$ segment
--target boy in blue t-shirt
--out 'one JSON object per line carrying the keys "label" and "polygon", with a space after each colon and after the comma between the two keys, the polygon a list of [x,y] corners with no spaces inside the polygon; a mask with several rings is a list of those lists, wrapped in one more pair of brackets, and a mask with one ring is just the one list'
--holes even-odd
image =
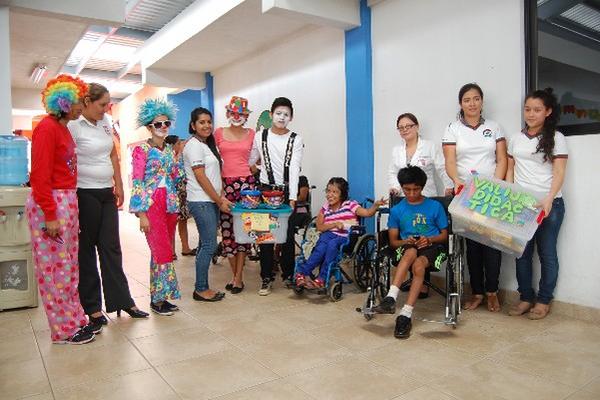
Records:
{"label": "boy in blue t-shirt", "polygon": [[379,313],[394,314],[400,286],[408,270],[412,268],[413,278],[407,300],[396,320],[394,335],[398,338],[409,338],[412,325],[411,319],[413,309],[423,284],[426,269],[431,266],[436,267],[436,261],[448,239],[448,222],[445,210],[440,202],[424,197],[422,192],[427,180],[427,176],[423,170],[415,166],[410,166],[400,170],[398,174],[398,180],[405,195],[404,199],[390,210],[388,225],[389,240],[391,248],[402,248],[402,255],[396,270],[389,292],[379,305],[373,308],[374,312]]}

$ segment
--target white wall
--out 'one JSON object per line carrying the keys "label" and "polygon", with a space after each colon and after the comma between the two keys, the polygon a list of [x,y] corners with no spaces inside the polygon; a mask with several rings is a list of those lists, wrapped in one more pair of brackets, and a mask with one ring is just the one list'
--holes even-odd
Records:
{"label": "white wall", "polygon": [[324,201],[324,188],[328,179],[333,176],[346,176],[346,132],[345,109],[344,46],[344,31],[327,28],[311,28],[289,38],[284,38],[273,46],[251,57],[213,72],[214,78],[215,113],[215,126],[226,126],[224,107],[233,95],[245,97],[249,99],[249,108],[253,111],[246,126],[255,128],[257,119],[262,110],[270,109],[273,99],[280,96],[289,97],[294,106],[294,119],[290,125],[291,129],[302,135],[305,145],[302,174],[307,176],[311,184],[317,185],[317,189],[313,192],[313,213]]}

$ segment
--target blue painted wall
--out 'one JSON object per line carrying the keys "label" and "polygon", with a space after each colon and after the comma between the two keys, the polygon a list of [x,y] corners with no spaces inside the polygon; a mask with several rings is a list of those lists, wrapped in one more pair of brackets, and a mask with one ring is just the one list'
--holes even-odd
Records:
{"label": "blue painted wall", "polygon": [[[374,193],[374,158],[373,125],[372,70],[371,25],[371,13],[366,0],[361,0],[360,8],[361,26],[345,32],[345,61],[346,95],[347,149],[347,172],[350,185],[350,198],[361,201],[368,197],[373,199]],[[372,218],[367,220],[367,227],[370,231],[374,231],[374,222]]]}
{"label": "blue painted wall", "polygon": [[206,87],[201,90],[196,90],[188,89],[177,94],[167,95],[168,99],[174,103],[179,109],[176,115],[176,120],[174,128],[171,129],[171,133],[177,135],[181,138],[187,138],[189,135],[188,127],[191,111],[198,107],[205,107],[214,114],[213,77],[209,72],[205,73]]}

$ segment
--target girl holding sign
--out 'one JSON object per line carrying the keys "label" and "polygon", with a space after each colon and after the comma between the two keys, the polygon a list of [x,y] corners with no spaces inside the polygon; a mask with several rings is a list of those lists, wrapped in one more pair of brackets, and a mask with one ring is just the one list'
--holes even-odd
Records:
{"label": "girl holding sign", "polygon": [[[446,171],[449,177],[454,183],[455,189],[464,183],[473,172],[486,176],[493,176],[499,179],[504,179],[507,166],[507,154],[505,138],[498,124],[482,117],[483,92],[480,86],[474,83],[467,83],[460,89],[458,98],[461,109],[457,120],[449,124],[442,139]],[[469,269],[472,298],[463,306],[467,311],[477,308],[483,301],[485,293],[487,297],[487,306],[489,311],[496,312],[500,310],[500,304],[497,296],[501,259],[501,252],[477,242],[467,239],[467,261]]]}
{"label": "girl holding sign", "polygon": [[[557,281],[559,265],[556,246],[558,236],[565,212],[561,190],[564,180],[568,154],[565,138],[556,128],[558,121],[559,110],[556,97],[552,93],[552,89],[536,91],[526,97],[524,107],[525,130],[511,138],[508,152],[509,156],[508,164],[507,181],[517,183],[539,195],[545,217],[533,237],[528,243],[522,256],[516,260],[516,269],[520,302],[509,310],[509,315],[522,315],[528,312],[528,317],[535,320],[544,318],[548,313]],[[532,287],[532,262],[534,242],[536,242],[541,265],[541,275],[537,297]]]}

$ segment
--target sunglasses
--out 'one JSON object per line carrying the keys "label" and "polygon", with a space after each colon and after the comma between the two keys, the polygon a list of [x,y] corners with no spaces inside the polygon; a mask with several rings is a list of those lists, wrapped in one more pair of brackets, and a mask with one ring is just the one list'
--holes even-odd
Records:
{"label": "sunglasses", "polygon": [[164,126],[163,125],[167,128],[171,126],[172,122],[169,120],[165,120],[167,121],[157,121],[150,124],[152,126],[156,129],[160,129]]}
{"label": "sunglasses", "polygon": [[60,244],[64,244],[64,241],[60,235],[58,233],[57,235],[53,237],[49,235],[48,235],[46,226],[42,228],[43,233],[43,237],[46,239],[49,239],[54,241]]}

